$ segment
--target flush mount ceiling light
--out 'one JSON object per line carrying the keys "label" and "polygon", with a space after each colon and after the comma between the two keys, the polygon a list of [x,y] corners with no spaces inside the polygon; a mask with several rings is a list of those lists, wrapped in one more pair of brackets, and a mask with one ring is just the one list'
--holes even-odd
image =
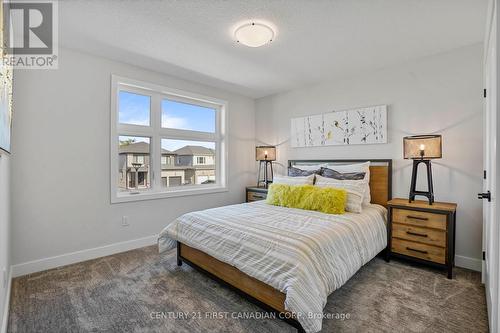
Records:
{"label": "flush mount ceiling light", "polygon": [[235,29],[234,36],[237,42],[250,47],[259,47],[271,42],[275,36],[275,32],[270,26],[263,23],[251,22],[239,26]]}

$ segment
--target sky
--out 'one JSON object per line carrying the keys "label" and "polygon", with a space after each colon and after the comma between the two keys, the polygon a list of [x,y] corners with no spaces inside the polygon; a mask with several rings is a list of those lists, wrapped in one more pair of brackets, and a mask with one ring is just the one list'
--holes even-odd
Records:
{"label": "sky", "polygon": [[[208,108],[164,99],[161,106],[162,110],[162,127],[167,128],[172,128],[208,132],[215,133],[215,110]],[[119,98],[119,103],[120,107],[119,114],[119,123],[128,124],[150,126],[150,96],[135,94],[123,91],[120,91]]]}
{"label": "sky", "polygon": [[166,99],[162,101],[162,127],[167,128],[172,128],[198,131],[214,133],[215,131],[215,110],[199,106],[176,102]]}
{"label": "sky", "polygon": [[[165,99],[162,102],[162,127],[215,133],[215,110],[199,106],[172,101]],[[150,97],[143,95],[120,91],[119,96],[119,122],[125,124],[130,124],[146,126],[150,126]],[[173,151],[187,145],[198,145],[210,148],[215,149],[215,142],[206,142],[179,140],[162,139],[162,148]],[[120,142],[129,138],[136,140],[135,142],[149,142],[149,138],[139,137],[128,137],[120,136]]]}

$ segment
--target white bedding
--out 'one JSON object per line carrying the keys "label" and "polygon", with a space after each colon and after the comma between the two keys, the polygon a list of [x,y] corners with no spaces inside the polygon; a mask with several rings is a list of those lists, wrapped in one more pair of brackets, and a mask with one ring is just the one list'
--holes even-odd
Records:
{"label": "white bedding", "polygon": [[378,205],[364,206],[362,214],[348,213],[341,215],[331,215],[318,212],[268,205],[264,200],[252,203],[239,204],[189,213],[178,218],[160,233],[158,243],[160,252],[175,248],[176,240],[202,251],[281,291],[286,294],[285,309],[297,314],[297,319],[307,332],[316,332],[321,330],[323,309],[326,304],[328,295],[341,286],[360,268],[386,247],[386,209]]}

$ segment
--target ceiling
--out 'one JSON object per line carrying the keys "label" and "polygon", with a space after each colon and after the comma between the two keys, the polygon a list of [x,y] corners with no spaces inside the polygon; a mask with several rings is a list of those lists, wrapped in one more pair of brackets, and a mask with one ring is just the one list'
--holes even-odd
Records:
{"label": "ceiling", "polygon": [[[486,19],[487,0],[240,0],[195,0],[105,1],[73,0],[59,3],[59,35],[61,45],[110,58],[206,84],[226,89],[256,98],[327,80],[349,76],[476,43],[483,41]],[[277,27],[277,36],[271,44],[258,48],[248,48],[233,41],[232,31],[236,23],[253,19],[271,22]]]}

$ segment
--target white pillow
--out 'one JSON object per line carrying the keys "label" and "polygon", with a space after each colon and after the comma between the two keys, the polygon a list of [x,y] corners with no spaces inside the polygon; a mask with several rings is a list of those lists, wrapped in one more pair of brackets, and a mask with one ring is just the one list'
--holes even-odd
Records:
{"label": "white pillow", "polygon": [[357,213],[361,213],[365,188],[365,180],[339,180],[320,176],[316,174],[315,186],[322,187],[330,187],[334,188],[345,189],[347,193],[346,211]]}
{"label": "white pillow", "polygon": [[334,170],[342,173],[357,172],[365,172],[365,176],[363,180],[365,187],[363,200],[363,204],[367,205],[371,203],[371,197],[369,184],[370,176],[370,162],[351,164],[344,164],[340,165],[336,164],[328,164],[327,167]]}
{"label": "white pillow", "polygon": [[314,181],[314,174],[307,176],[290,177],[288,176],[274,176],[273,180],[273,184],[277,184],[296,185],[313,185]]}

